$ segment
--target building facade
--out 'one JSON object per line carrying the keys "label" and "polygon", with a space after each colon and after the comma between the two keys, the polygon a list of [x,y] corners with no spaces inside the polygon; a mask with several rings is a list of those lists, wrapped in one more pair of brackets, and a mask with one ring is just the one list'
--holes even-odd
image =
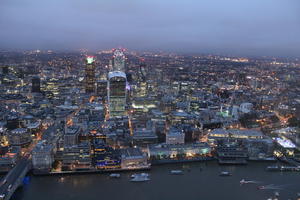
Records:
{"label": "building facade", "polygon": [[41,88],[40,79],[39,77],[33,77],[32,80],[32,90],[31,90],[33,93],[37,93],[41,92]]}
{"label": "building facade", "polygon": [[176,128],[172,127],[166,135],[166,144],[184,144],[185,140],[185,135],[183,131],[179,130]]}
{"label": "building facade", "polygon": [[108,77],[108,95],[109,113],[110,117],[123,116],[125,115],[126,107],[126,83],[127,81],[125,73],[120,71],[115,71],[113,72],[109,72]]}
{"label": "building facade", "polygon": [[91,93],[95,92],[95,82],[96,78],[95,77],[95,62],[94,57],[90,56],[89,55],[86,59],[85,77],[85,87],[86,93]]}
{"label": "building facade", "polygon": [[122,50],[121,49],[117,49],[114,51],[113,60],[113,69],[114,71],[118,71],[125,72],[125,56]]}
{"label": "building facade", "polygon": [[32,152],[32,161],[33,169],[36,171],[50,171],[52,167],[52,165],[54,161],[54,154],[53,149],[54,149],[53,145],[49,144],[42,143],[38,143],[35,147]]}

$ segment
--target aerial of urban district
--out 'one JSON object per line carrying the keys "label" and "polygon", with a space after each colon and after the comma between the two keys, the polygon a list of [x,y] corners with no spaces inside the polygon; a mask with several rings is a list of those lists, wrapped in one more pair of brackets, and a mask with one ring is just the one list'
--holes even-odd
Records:
{"label": "aerial of urban district", "polygon": [[[0,155],[0,170],[4,175],[1,181],[0,192],[0,199],[9,199],[14,192],[24,181],[28,172],[34,176],[69,175],[92,173],[107,173],[112,178],[119,178],[124,171],[148,170],[157,165],[176,163],[199,162],[217,162],[221,165],[246,165],[250,162],[269,162],[268,171],[291,171],[298,174],[300,170],[300,84],[300,61],[296,59],[281,59],[270,57],[235,57],[212,55],[189,55],[158,52],[135,52],[121,48],[91,53],[83,49],[77,52],[60,52],[39,50],[16,52],[4,51],[0,52],[0,102]],[[131,181],[139,182],[150,180],[148,173],[133,174]],[[186,170],[170,170],[171,174],[183,174]],[[219,176],[232,176],[231,171],[222,171]],[[249,180],[241,180],[241,184],[253,183]],[[272,186],[260,186],[261,190]]]}

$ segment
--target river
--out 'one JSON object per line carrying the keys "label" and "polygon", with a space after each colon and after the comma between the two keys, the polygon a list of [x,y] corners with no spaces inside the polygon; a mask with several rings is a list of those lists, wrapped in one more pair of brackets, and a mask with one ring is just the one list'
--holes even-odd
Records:
{"label": "river", "polygon": [[[265,170],[266,167],[275,163],[250,162],[247,166],[220,166],[214,161],[210,161],[206,163],[173,164],[154,166],[148,172],[152,179],[148,182],[141,182],[137,183],[129,182],[130,176],[133,172],[127,172],[121,173],[121,179],[112,179],[107,176],[110,174],[87,174],[75,175],[57,176],[30,176],[30,182],[17,190],[12,199],[17,200],[99,200],[105,199],[114,200],[126,199],[131,200],[264,200],[272,196],[276,190],[280,192],[280,199],[296,199],[296,193],[300,191],[300,172],[269,172]],[[273,184],[280,189],[274,190],[271,189],[261,190],[256,189],[260,185],[268,185]],[[184,175],[170,175],[169,171],[175,169],[184,169]],[[240,179],[256,180],[260,183],[240,185]],[[222,177],[218,175],[222,171],[230,171],[233,175],[229,177]]]}

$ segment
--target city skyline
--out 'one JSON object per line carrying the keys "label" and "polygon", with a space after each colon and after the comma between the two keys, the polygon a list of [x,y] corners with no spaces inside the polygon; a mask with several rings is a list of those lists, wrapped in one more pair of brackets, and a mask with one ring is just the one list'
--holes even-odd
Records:
{"label": "city skyline", "polygon": [[5,1],[0,5],[1,17],[0,24],[3,28],[0,33],[1,41],[0,50],[24,50],[32,49],[73,50],[84,48],[91,50],[106,49],[121,46],[138,51],[162,51],[180,53],[206,53],[245,56],[276,56],[297,57],[300,49],[300,40],[298,36],[300,32],[300,17],[297,11],[300,7],[300,3],[294,0],[284,1],[256,1],[240,2],[235,0],[225,1],[191,1],[132,1],[103,1],[99,2],[91,0],[83,3],[79,1],[66,1],[37,2],[30,0],[26,2]]}
{"label": "city skyline", "polygon": [[300,200],[300,53],[300,0],[251,0],[246,1],[232,0],[150,0],[54,0],[48,1],[26,0],[2,0],[0,4],[0,115],[0,200],[76,200],[121,199],[140,200],[165,199],[180,200],[184,199],[229,200]]}
{"label": "city skyline", "polygon": [[[84,52],[71,52],[67,53],[42,51],[16,52],[0,52],[0,102],[0,172],[7,174],[1,178],[0,196],[2,200],[17,199],[21,200],[44,199],[96,199],[100,197],[114,199],[172,199],[179,200],[186,196],[208,199],[266,199],[271,196],[273,200],[280,198],[300,199],[298,192],[300,164],[300,100],[299,89],[300,61],[290,59],[248,58],[213,56],[201,56],[158,53],[147,53],[141,54],[116,48],[113,51],[103,51],[93,55],[88,55]],[[139,187],[136,182],[144,182],[145,188],[136,193]],[[254,191],[245,198],[245,191],[254,186]],[[47,198],[44,191],[53,192],[53,196]],[[157,198],[152,198],[153,190],[157,191]],[[175,179],[183,184],[172,185]],[[113,192],[118,188],[124,188],[119,193]],[[76,186],[85,190],[76,190]],[[190,189],[195,186],[199,189]]]}

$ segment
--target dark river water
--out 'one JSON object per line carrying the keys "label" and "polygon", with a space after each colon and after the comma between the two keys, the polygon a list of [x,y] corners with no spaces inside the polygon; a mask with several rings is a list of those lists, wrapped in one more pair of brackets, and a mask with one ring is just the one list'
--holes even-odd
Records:
{"label": "dark river water", "polygon": [[[58,176],[30,176],[29,183],[18,189],[14,195],[13,200],[100,200],[104,199],[115,200],[175,200],[264,200],[272,196],[276,190],[280,192],[280,199],[296,199],[297,192],[300,192],[300,172],[267,172],[264,168],[275,163],[262,163],[252,162],[245,166],[220,166],[214,161],[206,163],[174,164],[157,166],[153,166],[151,170],[147,171],[151,177],[151,181],[134,183],[129,181],[132,172],[127,172],[121,173],[121,179],[110,179],[107,174],[92,174],[76,175]],[[268,185],[273,183],[276,189],[257,190],[258,185]],[[242,185],[239,183],[241,179],[247,179],[259,181],[259,183]],[[170,175],[170,170],[175,169],[184,169],[184,175]],[[232,177],[219,177],[220,171],[228,171],[232,172]]]}

